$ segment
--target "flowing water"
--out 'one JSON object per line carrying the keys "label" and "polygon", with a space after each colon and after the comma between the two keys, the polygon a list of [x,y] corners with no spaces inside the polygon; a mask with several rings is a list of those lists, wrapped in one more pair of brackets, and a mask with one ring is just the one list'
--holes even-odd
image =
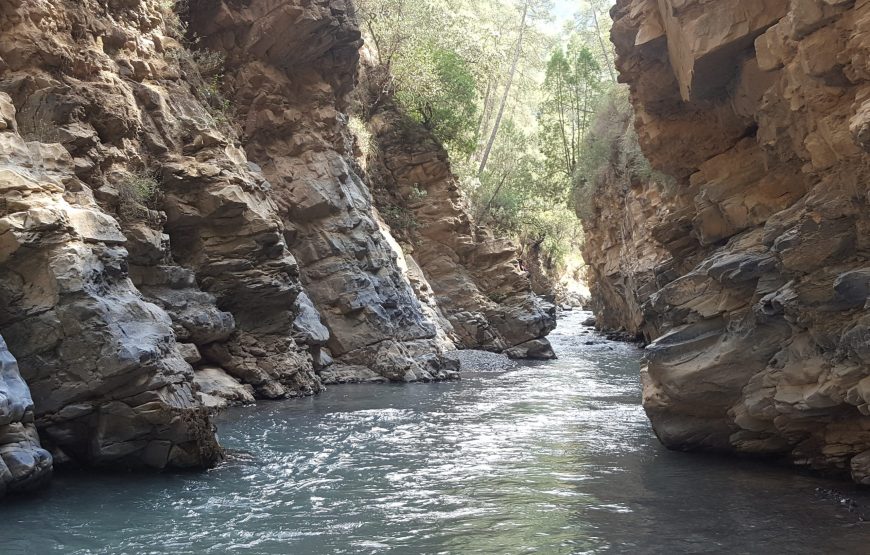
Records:
{"label": "flowing water", "polygon": [[218,420],[222,443],[232,451],[227,463],[208,473],[149,475],[123,474],[59,474],[50,489],[34,497],[2,500],[0,510],[0,554],[93,553],[335,554],[343,553],[448,554],[701,553],[870,553],[870,526],[860,519],[870,495],[846,483],[805,476],[783,468],[737,460],[671,453],[658,446],[640,406],[638,378],[640,352],[632,346],[603,341],[581,327],[584,312],[566,316],[552,338],[560,360],[505,368],[465,368],[463,380],[445,384],[334,387],[318,397],[231,410]]}

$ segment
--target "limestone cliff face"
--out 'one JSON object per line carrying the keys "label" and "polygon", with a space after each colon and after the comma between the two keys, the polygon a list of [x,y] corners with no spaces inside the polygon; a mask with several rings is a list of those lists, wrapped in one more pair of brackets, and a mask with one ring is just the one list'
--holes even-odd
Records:
{"label": "limestone cliff face", "polygon": [[[870,483],[870,351],[870,187],[870,108],[870,3],[865,0],[732,0],[717,2],[690,0],[618,0],[613,31],[621,79],[630,85],[641,145],[654,167],[677,178],[677,191],[656,209],[644,185],[625,194],[626,205],[605,207],[601,219],[626,219],[643,241],[656,241],[669,255],[650,267],[656,279],[633,283],[630,272],[610,266],[609,250],[630,251],[637,240],[620,237],[608,247],[605,230],[591,249],[597,270],[612,289],[614,275],[622,275],[628,285],[616,293],[628,305],[642,303],[642,319],[634,307],[615,318],[626,328],[639,325],[651,340],[644,374],[645,406],[662,441],[673,448],[718,450],[789,457],[794,463],[837,472],[849,472],[856,481]],[[593,226],[604,231],[610,224],[600,221]]]}
{"label": "limestone cliff face", "polygon": [[[152,80],[165,67],[156,51],[162,43],[161,18],[153,3],[120,6],[89,2],[52,3],[16,0],[2,4],[0,63],[0,187],[2,191],[0,270],[0,328],[32,393],[36,426],[56,460],[113,466],[183,467],[212,465],[220,455],[208,416],[195,394],[192,369],[185,359],[172,327],[183,324],[165,309],[145,299],[131,278],[138,256],[160,258],[168,240],[158,226],[163,217],[123,198],[134,182],[131,177],[151,153],[172,157],[181,146],[169,130],[162,136],[155,133],[160,107],[167,111],[172,80],[162,84]],[[181,121],[175,118],[162,122],[180,133]],[[129,221],[121,220],[122,205],[131,209]]]}
{"label": "limestone cliff face", "polygon": [[645,328],[643,305],[661,286],[674,278],[673,257],[654,237],[658,229],[668,229],[669,207],[674,203],[673,195],[667,195],[662,181],[637,168],[644,161],[632,159],[643,156],[636,152],[633,112],[619,97],[602,109],[592,130],[606,157],[597,175],[586,176],[586,182],[575,190],[575,205],[584,226],[583,256],[587,263],[587,280],[591,295],[591,308],[596,316],[596,326],[609,331],[623,333],[626,339],[648,340],[652,331]]}
{"label": "limestone cliff face", "polygon": [[[403,381],[454,378],[457,364],[442,355],[454,345],[442,340],[438,324],[427,316],[399,262],[403,257],[384,226],[378,221],[367,186],[354,167],[344,99],[355,85],[361,40],[352,5],[337,1],[285,2],[276,10],[273,2],[255,2],[243,7],[230,2],[203,2],[191,6],[192,26],[205,38],[205,46],[226,51],[228,64],[227,85],[242,125],[243,143],[250,157],[259,164],[271,183],[270,194],[286,227],[284,235],[299,264],[301,280],[330,333],[323,339],[329,356],[340,367],[363,367],[362,374]],[[323,376],[346,375],[341,370],[327,369]]]}

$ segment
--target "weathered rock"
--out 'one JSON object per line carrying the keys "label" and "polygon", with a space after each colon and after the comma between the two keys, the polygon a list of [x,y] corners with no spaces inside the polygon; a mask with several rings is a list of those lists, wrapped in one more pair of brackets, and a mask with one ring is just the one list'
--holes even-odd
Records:
{"label": "weathered rock", "polygon": [[255,401],[254,388],[249,385],[244,385],[220,368],[214,367],[205,367],[195,370],[194,382],[198,389],[197,396],[204,406],[213,409],[220,409],[232,406],[250,404]]}
{"label": "weathered rock", "polygon": [[[501,351],[532,341],[546,343],[545,337],[556,327],[555,306],[542,300],[533,290],[528,274],[520,269],[518,247],[509,241],[497,238],[488,230],[473,223],[456,177],[452,173],[447,153],[430,132],[404,115],[396,105],[382,99],[377,112],[370,115],[369,126],[377,146],[366,163],[381,212],[394,214],[394,225],[404,224],[394,213],[405,213],[408,222],[398,232],[433,290],[440,310],[450,322],[452,330],[463,348],[478,348]],[[530,351],[520,348],[512,351],[515,355]],[[371,72],[383,71],[372,67]]]}
{"label": "weathered rock", "polygon": [[[62,145],[24,141],[12,125],[0,133],[0,171],[4,211],[0,223],[2,250],[0,273],[0,327],[21,365],[34,400],[36,422],[47,445],[58,455],[93,464],[154,467],[211,465],[221,456],[207,415],[192,395],[192,370],[178,352],[169,316],[155,305],[145,302],[128,279],[124,236],[114,218],[103,212],[94,200],[90,189],[75,176],[75,164]],[[16,114],[8,95],[0,94],[5,113]]]}
{"label": "weathered rock", "polygon": [[0,337],[0,498],[6,493],[23,491],[40,486],[50,478],[52,471],[52,456],[41,447],[34,423],[33,403],[27,386],[19,373],[17,362],[8,350],[4,341]]}
{"label": "weathered rock", "polygon": [[364,366],[354,366],[338,364],[330,366],[329,368],[320,372],[320,377],[324,384],[328,385],[347,384],[370,383],[387,383],[389,379]]}
{"label": "weathered rock", "polygon": [[[0,322],[0,328],[30,390],[34,407],[0,426],[0,454],[13,477],[0,468],[0,483],[17,490],[39,482],[51,467],[34,429],[55,461],[120,468],[208,467],[221,458],[210,417],[211,409],[261,398],[283,398],[317,393],[323,381],[426,381],[458,378],[459,361],[446,355],[458,341],[500,349],[528,343],[537,353],[547,350],[540,340],[553,326],[553,310],[531,294],[526,278],[514,267],[515,249],[467,222],[453,192],[442,198],[458,242],[423,266],[399,245],[380,216],[354,155],[344,100],[355,84],[360,42],[353,5],[340,0],[189,0],[186,15],[203,51],[195,53],[180,33],[187,28],[164,0],[0,3]],[[8,377],[0,385],[15,388],[15,408],[25,401],[22,381]],[[227,55],[225,67],[207,67],[221,51]],[[459,299],[466,288],[476,296],[466,307]],[[858,285],[847,280],[842,287],[847,298]],[[221,91],[212,78],[225,73]],[[449,174],[440,187],[452,188]]]}
{"label": "weathered rock", "polygon": [[514,359],[551,360],[556,358],[556,355],[547,339],[535,339],[513,347],[506,350],[505,353],[509,358]]}
{"label": "weathered rock", "polygon": [[[868,269],[870,252],[870,162],[864,141],[865,103],[870,85],[870,2],[770,1],[619,0],[614,10],[613,36],[622,80],[630,85],[640,143],[653,165],[676,179],[668,189],[658,182],[632,184],[618,204],[612,198],[601,198],[585,255],[594,269],[597,317],[604,326],[641,330],[650,341],[644,373],[644,405],[660,438],[669,447],[785,456],[800,465],[852,474],[855,481],[867,482],[870,417],[868,406]],[[615,233],[615,220],[634,232],[625,240]],[[641,267],[623,261],[638,251]]]}
{"label": "weathered rock", "polygon": [[[443,341],[444,333],[422,306],[399,263],[404,257],[375,213],[368,188],[354,167],[344,114],[345,96],[354,87],[361,37],[350,4],[320,0],[316,2],[287,1],[277,10],[272,2],[256,1],[244,6],[226,2],[200,2],[192,13],[192,25],[210,47],[228,53],[228,82],[234,93],[234,104],[244,125],[246,151],[262,168],[271,185],[270,194],[287,229],[284,235],[299,264],[299,276],[330,335],[315,341],[318,346],[325,343],[334,359],[348,365],[362,365],[392,380],[436,379],[451,376],[442,352],[453,347]],[[293,34],[274,31],[293,27]]]}

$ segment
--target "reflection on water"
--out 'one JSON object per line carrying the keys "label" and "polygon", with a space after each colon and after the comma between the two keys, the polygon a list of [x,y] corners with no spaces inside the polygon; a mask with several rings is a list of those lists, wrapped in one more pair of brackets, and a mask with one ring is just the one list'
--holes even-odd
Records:
{"label": "reflection on water", "polygon": [[220,418],[222,443],[231,449],[230,462],[206,474],[154,475],[60,475],[50,490],[30,500],[5,500],[0,508],[0,553],[408,553],[800,553],[864,553],[870,539],[870,529],[840,498],[817,491],[832,489],[870,507],[870,495],[845,484],[802,476],[783,469],[748,462],[671,453],[658,446],[639,405],[638,351],[631,346],[605,342],[587,346],[591,336],[581,336],[582,312],[566,317],[553,339],[561,359],[497,372],[466,370],[462,382],[430,385],[334,387],[319,397],[234,410]]}

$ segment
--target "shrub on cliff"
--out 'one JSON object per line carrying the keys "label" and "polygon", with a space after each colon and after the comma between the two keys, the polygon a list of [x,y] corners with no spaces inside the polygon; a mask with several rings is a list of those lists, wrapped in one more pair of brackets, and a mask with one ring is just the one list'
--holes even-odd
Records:
{"label": "shrub on cliff", "polygon": [[605,95],[594,115],[591,127],[581,151],[577,170],[574,177],[572,201],[575,212],[583,220],[589,221],[595,218],[595,199],[604,187],[618,187],[623,194],[634,182],[655,180],[666,186],[671,182],[670,178],[654,170],[642,152],[634,124],[634,114],[627,87],[614,85]]}

